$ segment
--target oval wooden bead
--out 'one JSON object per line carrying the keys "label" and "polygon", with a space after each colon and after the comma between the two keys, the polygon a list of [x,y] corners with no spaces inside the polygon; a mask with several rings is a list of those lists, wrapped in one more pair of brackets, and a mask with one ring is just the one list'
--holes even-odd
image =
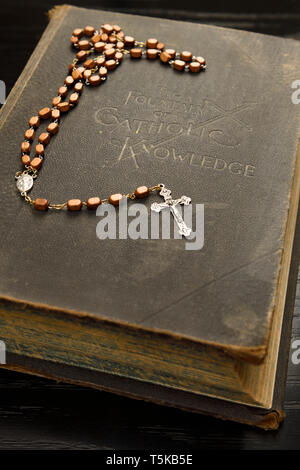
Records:
{"label": "oval wooden bead", "polygon": [[92,75],[89,79],[89,83],[93,86],[95,86],[100,85],[101,81],[101,77],[100,76],[95,74],[96,75]]}
{"label": "oval wooden bead", "polygon": [[79,70],[75,68],[74,70],[73,68],[72,74],[72,78],[76,81],[82,79],[82,74]]}
{"label": "oval wooden bead", "polygon": [[119,61],[120,63],[123,59],[123,55],[122,53],[117,51],[115,54],[115,59]]}
{"label": "oval wooden bead", "polygon": [[108,37],[108,39],[109,43],[114,44],[118,43],[117,42],[117,38],[115,36],[111,35]]}
{"label": "oval wooden bead", "polygon": [[116,44],[116,48],[119,49],[123,49],[124,47],[124,43],[122,41],[118,41]]}
{"label": "oval wooden bead", "polygon": [[181,60],[175,60],[173,66],[175,70],[179,70],[180,71],[184,70],[185,64],[185,62]]}
{"label": "oval wooden bead", "polygon": [[104,24],[103,26],[102,24],[102,29],[105,33],[110,34],[113,32],[113,26],[109,24]]}
{"label": "oval wooden bead", "polygon": [[31,129],[26,130],[24,134],[24,138],[27,140],[28,140],[32,141],[34,138],[35,134],[35,130],[31,128]]}
{"label": "oval wooden bead", "polygon": [[105,49],[104,54],[106,59],[110,59],[114,58],[115,54],[115,52],[116,52],[114,48],[110,48],[106,50]]}
{"label": "oval wooden bead", "polygon": [[164,49],[165,45],[164,43],[160,42],[156,45],[156,47],[157,49],[162,51]]}
{"label": "oval wooden bead", "polygon": [[180,54],[180,59],[184,61],[190,61],[192,58],[192,53],[188,51],[182,51]]}
{"label": "oval wooden bead", "polygon": [[94,50],[97,52],[102,52],[104,48],[105,44],[104,42],[100,41],[94,44]]}
{"label": "oval wooden bead", "polygon": [[112,70],[116,68],[117,64],[115,60],[113,59],[107,61],[106,60],[105,65],[108,70]]}
{"label": "oval wooden bead", "polygon": [[30,166],[31,164],[32,168],[36,169],[40,169],[41,166],[43,162],[43,159],[38,157],[36,157],[31,161]]}
{"label": "oval wooden bead", "polygon": [[176,50],[172,49],[166,49],[165,52],[171,56],[171,59],[174,59],[176,54]]}
{"label": "oval wooden bead", "polygon": [[84,61],[87,57],[87,55],[86,51],[82,50],[80,51],[76,54],[76,58],[80,61]]}
{"label": "oval wooden bead", "polygon": [[83,66],[89,69],[93,68],[95,65],[95,61],[93,59],[89,59],[85,61],[83,65],[85,65]]}
{"label": "oval wooden bead", "polygon": [[37,198],[34,202],[34,207],[36,210],[43,211],[47,210],[49,206],[49,201],[47,199],[41,198]]}
{"label": "oval wooden bead", "polygon": [[101,40],[101,36],[100,34],[96,34],[91,38],[91,42],[94,44],[100,41]]}
{"label": "oval wooden bead", "polygon": [[78,44],[77,43],[79,39],[77,36],[71,36],[70,41],[72,45]]}
{"label": "oval wooden bead", "polygon": [[118,32],[118,38],[120,38],[123,42],[125,35],[123,31],[119,31],[121,32]]}
{"label": "oval wooden bead", "polygon": [[57,97],[53,98],[52,102],[52,106],[54,107],[58,107],[57,106],[61,101],[62,98],[59,96],[55,96]]}
{"label": "oval wooden bead", "polygon": [[106,33],[102,33],[101,36],[101,41],[105,43],[108,41],[108,34]]}
{"label": "oval wooden bead", "polygon": [[202,66],[206,65],[206,61],[205,58],[204,58],[200,56],[196,57],[195,56],[195,61],[199,62],[201,66]]}
{"label": "oval wooden bead", "polygon": [[84,28],[84,33],[88,36],[92,36],[95,32],[95,28],[93,26],[89,26],[89,25]]}
{"label": "oval wooden bead", "polygon": [[78,103],[79,99],[79,94],[77,93],[72,93],[69,98],[69,103],[74,105]]}
{"label": "oval wooden bead", "polygon": [[134,45],[135,39],[134,37],[130,36],[124,36],[124,42],[125,46],[128,46],[129,47]]}
{"label": "oval wooden bead", "polygon": [[57,107],[60,112],[65,112],[69,111],[70,105],[69,107],[69,102],[61,102],[63,103],[59,103]]}
{"label": "oval wooden bead", "polygon": [[86,70],[85,70],[83,75],[86,80],[90,78],[92,74],[92,71],[88,69]]}
{"label": "oval wooden bead", "polygon": [[64,81],[67,86],[69,87],[73,85],[74,84],[74,80],[72,76],[70,76],[70,75],[66,77],[65,81]]}
{"label": "oval wooden bead", "polygon": [[105,65],[105,58],[103,57],[98,57],[96,60],[96,64],[100,67],[104,65]]}
{"label": "oval wooden bead", "polygon": [[57,123],[53,122],[48,125],[47,130],[49,133],[53,135],[57,133],[59,129],[59,125]]}
{"label": "oval wooden bead", "polygon": [[73,36],[81,37],[83,35],[84,31],[82,28],[76,28],[75,30],[74,28],[72,35],[73,33]]}
{"label": "oval wooden bead", "polygon": [[99,72],[100,77],[103,78],[101,77],[106,77],[108,72],[106,67],[100,67]]}
{"label": "oval wooden bead", "polygon": [[45,132],[41,134],[40,135],[38,139],[39,143],[44,144],[42,145],[47,145],[49,143],[50,139],[50,134],[46,132]]}
{"label": "oval wooden bead", "polygon": [[163,51],[160,55],[160,60],[164,63],[168,63],[170,59],[171,60],[172,58],[170,54],[169,54],[165,51]]}
{"label": "oval wooden bead", "polygon": [[56,120],[60,118],[60,111],[57,109],[53,109],[51,112],[51,118],[54,120]]}
{"label": "oval wooden bead", "polygon": [[113,25],[113,29],[115,32],[116,33],[122,32],[121,31],[121,27],[118,25]]}
{"label": "oval wooden bead", "polygon": [[118,193],[116,194],[114,194],[109,197],[109,203],[115,206],[118,206],[123,197],[123,195]]}
{"label": "oval wooden bead", "polygon": [[30,156],[28,155],[23,155],[22,158],[22,162],[24,166],[27,165],[31,164],[30,163]]}
{"label": "oval wooden bead", "polygon": [[30,143],[25,141],[23,143],[22,141],[21,148],[21,152],[24,153],[30,153],[31,147]]}
{"label": "oval wooden bead", "polygon": [[32,127],[37,128],[39,126],[40,122],[40,120],[38,116],[34,116],[30,118],[29,122],[29,126]]}
{"label": "oval wooden bead", "polygon": [[61,86],[58,90],[58,95],[63,96],[61,97],[65,97],[67,95],[68,91],[68,89],[66,85]]}
{"label": "oval wooden bead", "polygon": [[83,89],[83,83],[79,82],[75,84],[74,89],[76,92],[81,93]]}
{"label": "oval wooden bead", "polygon": [[158,50],[156,49],[147,49],[146,54],[147,54],[147,58],[150,59],[156,59],[158,56]]}
{"label": "oval wooden bead", "polygon": [[77,211],[81,210],[82,206],[82,201],[79,199],[70,199],[72,200],[68,200],[67,205],[68,210],[73,211]]}
{"label": "oval wooden bead", "polygon": [[137,187],[134,194],[135,194],[136,198],[143,198],[148,196],[149,194],[149,188],[146,186],[139,186],[141,187]]}
{"label": "oval wooden bead", "polygon": [[191,72],[196,73],[200,71],[201,70],[201,66],[199,62],[195,61],[196,62],[192,62],[189,64],[189,68]]}
{"label": "oval wooden bead", "polygon": [[142,49],[138,48],[132,48],[130,51],[130,56],[133,58],[141,58],[142,56]]}
{"label": "oval wooden bead", "polygon": [[44,145],[42,144],[37,144],[35,148],[36,152],[36,154],[42,156],[40,155],[44,155]]}
{"label": "oval wooden bead", "polygon": [[96,209],[101,203],[101,199],[98,197],[90,197],[86,202],[88,210],[89,209]]}
{"label": "oval wooden bead", "polygon": [[80,50],[86,51],[90,48],[90,44],[88,40],[82,40],[78,42],[78,46]]}
{"label": "oval wooden bead", "polygon": [[48,107],[44,107],[46,108],[41,109],[38,114],[41,119],[48,119],[50,117],[51,113],[51,109]]}
{"label": "oval wooden bead", "polygon": [[148,39],[147,39],[146,43],[146,47],[150,49],[155,49],[158,43],[158,40],[154,38],[150,38]]}

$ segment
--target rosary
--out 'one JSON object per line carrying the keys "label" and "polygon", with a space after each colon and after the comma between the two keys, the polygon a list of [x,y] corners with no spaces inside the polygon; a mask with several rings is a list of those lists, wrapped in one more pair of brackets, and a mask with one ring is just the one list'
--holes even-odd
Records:
{"label": "rosary", "polygon": [[[36,116],[30,117],[29,126],[24,135],[24,140],[21,145],[21,157],[25,170],[16,172],[17,187],[22,197],[36,210],[43,211],[50,209],[61,210],[65,208],[70,211],[80,211],[84,205],[91,210],[96,209],[101,203],[109,203],[117,207],[123,198],[127,198],[131,200],[145,198],[152,192],[158,191],[165,201],[160,204],[154,202],[151,206],[151,210],[158,212],[165,208],[169,208],[179,229],[180,235],[190,236],[191,229],[186,226],[176,206],[180,204],[188,205],[191,201],[190,197],[183,196],[177,199],[172,199],[170,190],[166,188],[164,184],[158,184],[152,187],[144,186],[137,187],[134,192],[124,195],[119,193],[110,195],[106,200],[97,196],[89,197],[85,202],[78,199],[71,199],[63,203],[52,203],[44,198],[31,199],[28,194],[43,163],[45,148],[49,143],[51,138],[58,132],[61,116],[68,112],[78,104],[84,86],[98,86],[107,79],[108,72],[112,71],[120,65],[125,55],[129,55],[132,60],[137,60],[145,57],[149,60],[159,59],[164,64],[169,64],[175,71],[197,73],[206,68],[206,63],[204,57],[197,57],[188,51],[177,52],[173,49],[165,49],[165,45],[152,37],[145,42],[136,41],[134,37],[125,35],[121,28],[117,25],[104,24],[99,31],[91,26],[75,29],[71,38],[71,44],[78,51],[74,60],[68,67],[68,75],[65,79],[64,85],[59,88],[57,96],[52,100],[52,106],[41,109]],[[38,138],[38,143],[35,147],[35,157],[31,159],[30,154],[32,142],[41,120],[51,120],[45,132],[41,133]]]}

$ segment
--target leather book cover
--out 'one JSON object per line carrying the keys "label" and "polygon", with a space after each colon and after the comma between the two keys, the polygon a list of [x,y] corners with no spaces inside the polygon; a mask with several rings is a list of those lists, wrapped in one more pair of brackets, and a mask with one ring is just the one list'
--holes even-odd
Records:
{"label": "leather book cover", "polygon": [[[300,118],[298,108],[291,100],[293,82],[300,74],[300,44],[296,41],[223,28],[64,6],[54,12],[49,25],[0,114],[0,135],[2,162],[0,186],[1,198],[0,295],[2,299],[52,307],[74,312],[92,319],[103,319],[148,331],[186,339],[221,349],[231,355],[256,364],[265,361],[274,311],[279,302],[284,306],[288,275],[282,278],[283,263],[288,274],[299,197],[299,166],[298,147]],[[155,36],[171,48],[190,51],[207,59],[207,70],[199,74],[179,73],[157,61],[134,61],[127,57],[99,88],[87,87],[78,106],[62,120],[61,130],[47,148],[43,167],[30,195],[56,201],[78,198],[85,200],[92,195],[106,196],[118,192],[125,194],[141,185],[154,185],[163,181],[175,197],[185,193],[195,203],[204,203],[205,219],[205,243],[201,250],[184,250],[185,240],[99,240],[96,235],[97,218],[94,212],[84,211],[77,213],[49,211],[45,214],[34,211],[17,195],[14,176],[20,165],[20,144],[29,118],[52,101],[67,74],[67,66],[75,56],[68,40],[74,28],[104,23],[121,24],[125,32],[140,40]],[[7,352],[18,357],[17,364],[24,361],[16,344]],[[155,196],[145,201],[148,209]]]}

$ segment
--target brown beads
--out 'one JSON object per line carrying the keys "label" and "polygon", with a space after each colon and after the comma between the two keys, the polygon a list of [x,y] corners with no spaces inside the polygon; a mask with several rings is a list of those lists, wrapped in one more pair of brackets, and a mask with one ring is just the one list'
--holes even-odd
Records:
{"label": "brown beads", "polygon": [[91,42],[94,44],[95,44],[101,40],[101,36],[100,34],[96,34],[91,38]]}
{"label": "brown beads", "polygon": [[102,52],[104,48],[105,44],[104,42],[100,41],[94,44],[94,48],[96,52]]}
{"label": "brown beads", "polygon": [[31,164],[32,168],[36,169],[40,169],[41,166],[43,162],[43,159],[38,157],[36,157],[31,161],[30,166]]}
{"label": "brown beads", "polygon": [[47,145],[49,143],[50,139],[50,134],[46,132],[45,132],[41,134],[40,135],[38,139],[39,143],[44,144],[42,145]]}
{"label": "brown beads", "polygon": [[158,50],[156,49],[147,49],[147,58],[150,59],[156,59],[158,56]]}
{"label": "brown beads", "polygon": [[22,162],[24,166],[27,165],[31,164],[30,163],[30,156],[28,155],[23,155],[22,158]]}
{"label": "brown beads", "polygon": [[29,122],[29,126],[32,127],[37,128],[39,126],[40,122],[40,120],[38,116],[34,116],[30,118]]}
{"label": "brown beads", "polygon": [[91,26],[86,26],[84,29],[84,33],[88,36],[92,36],[95,32],[95,28]]}
{"label": "brown beads", "polygon": [[53,107],[57,107],[57,105],[61,102],[61,98],[60,96],[56,96],[52,101],[52,105]]}
{"label": "brown beads", "polygon": [[34,202],[34,207],[36,210],[43,211],[47,210],[49,206],[49,201],[47,199],[41,198],[37,198]]}
{"label": "brown beads", "polygon": [[32,141],[34,139],[35,133],[34,129],[31,128],[31,129],[26,130],[24,136],[26,140]]}
{"label": "brown beads", "polygon": [[114,194],[109,197],[109,203],[115,206],[118,206],[123,197],[123,195],[118,193],[119,194]]}
{"label": "brown beads", "polygon": [[156,49],[157,49],[161,51],[164,49],[165,45],[164,43],[160,42],[156,45]]}
{"label": "brown beads", "polygon": [[201,66],[199,62],[195,61],[196,62],[191,62],[189,65],[189,70],[194,73],[196,73],[200,71],[201,70]]}
{"label": "brown beads", "polygon": [[149,192],[149,188],[146,186],[139,186],[141,187],[137,187],[134,194],[135,194],[136,198],[143,198],[148,196]]}
{"label": "brown beads", "polygon": [[92,75],[91,77],[90,75],[89,81],[90,85],[95,86],[96,86],[100,85],[101,81],[101,77],[98,75]]}
{"label": "brown beads", "polygon": [[21,152],[24,153],[30,153],[31,147],[30,143],[26,141],[24,141],[23,143],[22,141],[21,148]]}
{"label": "brown beads", "polygon": [[59,125],[57,123],[53,122],[48,125],[47,130],[49,133],[53,135],[57,133],[59,129]]}
{"label": "brown beads", "polygon": [[125,36],[124,38],[124,42],[125,46],[130,47],[134,45],[135,39],[134,37],[129,36]]}
{"label": "brown beads", "polygon": [[84,50],[85,51],[89,49],[90,48],[90,44],[88,40],[82,40],[78,42],[78,46],[80,50]]}
{"label": "brown beads", "polygon": [[185,64],[186,63],[182,60],[175,60],[173,65],[174,69],[180,71],[184,70]]}
{"label": "brown beads", "polygon": [[68,91],[68,89],[66,85],[62,86],[58,89],[58,95],[63,96],[61,97],[65,97],[67,95]]}
{"label": "brown beads", "polygon": [[106,67],[100,67],[99,72],[100,77],[103,78],[107,76],[107,72],[108,72]]}
{"label": "brown beads", "polygon": [[112,70],[116,68],[117,64],[115,60],[113,59],[109,60],[105,62],[106,67],[108,70]]}
{"label": "brown beads", "polygon": [[79,99],[79,94],[77,93],[73,93],[70,95],[69,102],[71,104],[76,105],[78,103]]}
{"label": "brown beads", "polygon": [[84,67],[88,69],[92,69],[95,65],[95,61],[93,59],[89,59],[85,61],[83,65],[84,65]]}
{"label": "brown beads", "polygon": [[75,30],[74,28],[72,35],[73,33],[73,36],[81,37],[83,35],[84,31],[82,28],[76,28]]}
{"label": "brown beads", "polygon": [[104,65],[105,65],[105,58],[103,57],[98,57],[96,60],[96,64],[100,67]]}
{"label": "brown beads", "polygon": [[72,77],[75,81],[81,79],[82,77],[82,76],[81,72],[77,69],[75,69],[77,68],[73,69],[72,73]]}
{"label": "brown beads", "polygon": [[51,113],[51,109],[48,107],[44,107],[46,108],[41,109],[38,114],[41,119],[48,119],[50,117]]}
{"label": "brown beads", "polygon": [[176,50],[172,49],[166,49],[165,52],[171,56],[171,59],[174,59],[176,54]]}
{"label": "brown beads", "polygon": [[74,83],[74,79],[73,77],[69,75],[69,76],[66,77],[65,81],[64,81],[67,86],[69,87],[73,85]]}
{"label": "brown beads", "polygon": [[82,206],[82,201],[79,199],[72,199],[67,202],[67,206],[68,210],[73,211],[77,211],[81,210]]}
{"label": "brown beads", "polygon": [[51,118],[54,120],[56,120],[60,118],[60,111],[57,109],[53,109],[51,112]]}
{"label": "brown beads", "polygon": [[165,51],[163,51],[160,55],[160,60],[164,63],[165,63],[169,62],[172,58],[170,54],[169,54]]}
{"label": "brown beads", "polygon": [[180,54],[180,59],[183,61],[190,61],[192,58],[192,53],[188,51],[182,51]]}
{"label": "brown beads", "polygon": [[119,52],[118,50],[115,54],[115,60],[118,60],[120,63],[123,59],[123,53]]}
{"label": "brown beads", "polygon": [[113,28],[112,25],[108,24],[104,24],[103,26],[102,24],[102,29],[105,33],[110,34],[113,32]]}
{"label": "brown beads", "polygon": [[86,202],[86,204],[88,209],[96,209],[101,203],[101,199],[98,197],[90,197]]}
{"label": "brown beads", "polygon": [[70,102],[62,102],[57,105],[58,110],[61,112],[65,112],[69,111],[70,106],[69,103]]}
{"label": "brown beads", "polygon": [[132,48],[130,51],[130,56],[133,58],[141,58],[142,56],[142,49],[138,48]]}
{"label": "brown beads", "polygon": [[152,49],[156,48],[157,44],[158,44],[158,40],[154,38],[151,38],[146,41],[146,47],[150,49]]}
{"label": "brown beads", "polygon": [[42,144],[37,144],[35,148],[37,156],[38,155],[44,155],[44,145]]}
{"label": "brown beads", "polygon": [[195,61],[199,62],[201,66],[204,66],[206,63],[206,61],[203,57],[199,56],[197,57],[195,57]]}
{"label": "brown beads", "polygon": [[87,58],[87,54],[86,51],[83,50],[79,51],[76,55],[76,56],[79,61],[83,61]]}
{"label": "brown beads", "polygon": [[104,56],[105,54],[106,59],[110,59],[114,58],[115,54],[115,50],[114,48],[110,48],[104,51]]}
{"label": "brown beads", "polygon": [[75,84],[74,89],[76,92],[81,93],[83,89],[83,83],[78,82],[78,83]]}

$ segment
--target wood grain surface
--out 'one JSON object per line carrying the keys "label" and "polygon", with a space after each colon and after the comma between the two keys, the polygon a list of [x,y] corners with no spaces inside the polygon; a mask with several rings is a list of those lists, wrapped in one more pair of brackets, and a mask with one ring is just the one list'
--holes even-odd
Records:
{"label": "wood grain surface", "polygon": [[[300,449],[300,365],[294,365],[290,357],[285,407],[286,420],[277,432],[267,432],[234,423],[220,421],[210,417],[195,415],[117,396],[107,393],[59,383],[3,370],[0,371],[0,449],[146,449],[151,450],[168,449],[197,450],[221,448],[228,449]],[[243,3],[244,13],[240,13],[240,3],[233,1],[226,2],[227,11],[222,11],[223,2],[201,2],[201,11],[197,11],[193,2],[187,2],[183,12],[182,3],[150,1],[143,0],[134,2],[72,1],[75,5],[178,19],[183,19],[246,29],[300,39],[300,5],[295,2],[272,2],[272,9],[268,10],[267,2],[252,1]],[[29,0],[25,2],[11,0],[0,5],[0,48],[1,60],[0,79],[5,81],[8,93],[21,72],[47,23],[46,13],[53,5],[65,2]],[[292,344],[300,338],[300,275],[299,278],[293,324]]]}

